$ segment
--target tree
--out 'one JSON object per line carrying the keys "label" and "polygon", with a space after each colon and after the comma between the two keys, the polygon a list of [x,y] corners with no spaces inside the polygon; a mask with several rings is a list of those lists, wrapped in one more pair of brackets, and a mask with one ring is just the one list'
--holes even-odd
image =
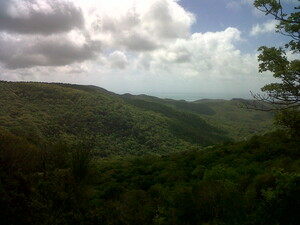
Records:
{"label": "tree", "polygon": [[[278,123],[288,128],[296,135],[300,135],[300,60],[296,58],[300,52],[300,4],[294,8],[294,12],[286,12],[280,0],[255,0],[254,5],[257,9],[263,12],[267,15],[271,15],[280,22],[276,27],[276,32],[277,32],[290,38],[290,41],[282,47],[271,47],[261,46],[258,50],[260,53],[258,57],[259,65],[259,72],[271,71],[274,77],[280,79],[281,83],[273,83],[265,85],[261,90],[267,94],[255,94],[254,96],[257,100],[271,104],[274,110],[278,111],[277,120]],[[294,59],[290,60],[287,56],[287,52],[291,53]]]}
{"label": "tree", "polygon": [[80,183],[88,174],[91,164],[91,162],[93,158],[93,151],[92,153],[93,144],[88,142],[88,139],[86,143],[82,142],[77,143],[79,144],[74,145],[72,153],[72,165],[71,170],[74,177],[76,183]]}

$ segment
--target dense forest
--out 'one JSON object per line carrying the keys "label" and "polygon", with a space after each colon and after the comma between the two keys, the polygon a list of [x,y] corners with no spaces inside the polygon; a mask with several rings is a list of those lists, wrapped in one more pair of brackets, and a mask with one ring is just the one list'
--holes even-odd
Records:
{"label": "dense forest", "polygon": [[201,100],[194,102],[178,101],[147,96],[118,95],[94,86],[83,86],[67,84],[60,84],[9,82],[0,82],[1,99],[0,104],[0,193],[1,220],[3,224],[129,224],[257,224],[297,224],[300,220],[300,165],[299,138],[294,136],[287,130],[270,131],[274,130],[272,123],[273,113],[251,110],[244,108],[246,100],[234,99],[230,101],[220,100]]}
{"label": "dense forest", "polygon": [[270,72],[278,83],[267,84],[261,88],[262,93],[252,94],[253,100],[236,99],[228,100],[218,100],[202,99],[192,102],[163,99],[146,95],[116,94],[99,87],[57,83],[17,82],[0,81],[0,223],[7,225],[92,225],[100,224],[111,225],[298,225],[300,221],[300,58],[300,6],[286,10],[279,0],[253,0],[254,7],[277,20],[276,31],[290,40],[281,47],[260,46],[258,50],[259,72]]}
{"label": "dense forest", "polygon": [[0,101],[0,117],[1,121],[0,128],[18,136],[22,136],[33,143],[40,146],[58,142],[73,143],[77,141],[91,142],[99,155],[103,156],[116,155],[127,155],[160,154],[188,149],[200,148],[230,140],[249,138],[252,134],[260,134],[269,130],[272,123],[272,114],[242,109],[235,100],[231,101],[190,103],[185,101],[175,101],[161,100],[156,102],[146,98],[118,96],[103,89],[93,86],[85,86],[62,84],[0,82],[0,93],[2,97]]}
{"label": "dense forest", "polygon": [[46,149],[42,149],[17,136],[2,131],[0,136],[1,162],[1,171],[0,175],[1,183],[1,221],[6,224],[191,224],[298,224],[300,217],[299,211],[300,203],[300,178],[299,174],[300,164],[299,140],[291,139],[283,132],[279,132],[254,137],[247,141],[236,143],[227,143],[198,150],[192,150],[160,156],[154,155],[138,156],[129,156],[121,158],[104,158],[94,157],[88,146],[84,145],[68,146],[62,144]]}

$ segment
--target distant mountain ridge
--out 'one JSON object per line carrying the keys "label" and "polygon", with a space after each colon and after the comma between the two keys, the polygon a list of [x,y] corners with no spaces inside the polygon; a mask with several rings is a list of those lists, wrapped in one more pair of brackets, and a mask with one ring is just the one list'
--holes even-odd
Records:
{"label": "distant mountain ridge", "polygon": [[[273,112],[265,112],[253,109],[249,109],[246,107],[250,106],[250,108],[256,107],[259,109],[264,109],[268,110],[271,107],[258,101],[239,98],[234,98],[230,100],[218,99],[202,99],[191,102],[183,100],[163,99],[146,95],[137,95],[125,94],[121,96],[130,103],[139,107],[144,108],[145,102],[151,103],[162,104],[164,105],[180,111],[196,114],[206,121],[213,125],[229,132],[230,137],[236,140],[242,140],[250,138],[253,135],[257,135],[262,134],[274,129],[273,120],[274,115]],[[150,111],[152,110],[148,107]]]}

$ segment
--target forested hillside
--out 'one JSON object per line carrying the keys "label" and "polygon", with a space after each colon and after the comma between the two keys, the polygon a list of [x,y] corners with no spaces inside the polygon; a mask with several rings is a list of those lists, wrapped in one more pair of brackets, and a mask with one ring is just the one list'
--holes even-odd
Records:
{"label": "forested hillside", "polygon": [[299,138],[286,130],[253,137],[241,142],[234,142],[234,138],[240,131],[242,139],[255,132],[264,132],[271,120],[271,115],[236,107],[244,100],[203,100],[191,103],[190,102],[161,99],[148,96],[120,96],[97,87],[66,84],[0,82],[0,184],[0,220],[3,224],[20,225],[37,225],[44,224],[59,225],[78,224],[135,225],[145,224],[154,225],[191,225],[202,224],[255,225],[259,224],[284,225],[295,225],[299,223],[300,194],[300,157]]}
{"label": "forested hillside", "polygon": [[[269,108],[270,106],[254,100],[234,99],[230,100],[231,101],[219,99],[214,100],[210,99],[204,99],[192,102],[188,102],[183,100],[162,99],[145,95],[134,95],[126,94],[121,97],[131,104],[148,111],[152,111],[160,113],[169,117],[172,109],[178,112],[194,114],[208,122],[214,126],[226,131],[230,137],[235,140],[246,140],[254,135],[263,134],[270,131],[275,128],[273,125],[274,112],[267,111]],[[260,109],[265,109],[266,111],[262,111],[252,109],[248,109],[249,105],[253,108],[253,105]]]}
{"label": "forested hillside", "polygon": [[230,139],[225,130],[214,127],[198,116],[188,112],[182,112],[159,104],[151,107],[158,109],[164,113],[154,110],[148,112],[128,103],[118,96],[103,89],[93,86],[84,86],[65,84],[27,83],[0,82],[0,93],[2,97],[0,101],[0,129],[8,131],[16,135],[24,137],[39,146],[57,142],[64,142],[68,144],[80,141],[89,142],[93,145],[96,153],[103,156],[114,155],[140,155],[148,153],[159,154],[195,148],[216,144]]}
{"label": "forested hillside", "polygon": [[255,225],[259,224],[282,225],[298,225],[300,218],[299,210],[300,206],[300,157],[299,140],[291,138],[284,132],[278,132],[261,137],[257,136],[247,141],[236,143],[229,143],[201,150],[187,151],[161,156],[153,156],[125,157],[116,159],[110,158],[99,158],[91,155],[87,146],[69,146],[58,145],[47,150],[39,148],[26,140],[4,132],[0,132],[0,191],[1,195],[0,202],[1,213],[0,219],[3,224],[30,225],[50,224],[55,225],[75,224],[138,225],[142,224],[159,225],[185,224],[190,225],[203,224],[218,225],[222,224],[235,225]]}
{"label": "forested hillside", "polygon": [[[236,93],[241,96],[252,87],[257,91],[257,85],[264,84],[259,93],[251,92],[253,100],[235,98],[231,100],[213,99],[202,99],[192,102],[163,99],[146,95],[116,94],[96,86],[58,83],[18,82],[0,81],[0,224],[9,225],[255,225],[300,225],[300,1],[261,0],[245,1],[188,1],[169,0],[161,1],[116,1],[100,1],[104,4],[90,4],[83,1],[28,1],[0,1],[0,69],[2,79],[67,80],[71,82],[83,82],[92,81],[123,90],[148,90],[201,93],[218,96]],[[260,11],[275,20],[259,18],[248,5],[249,1]],[[261,81],[254,79],[256,64],[260,73],[267,72],[267,77]],[[272,29],[286,38],[270,38]],[[258,43],[275,45],[258,47],[258,55],[252,49]]]}

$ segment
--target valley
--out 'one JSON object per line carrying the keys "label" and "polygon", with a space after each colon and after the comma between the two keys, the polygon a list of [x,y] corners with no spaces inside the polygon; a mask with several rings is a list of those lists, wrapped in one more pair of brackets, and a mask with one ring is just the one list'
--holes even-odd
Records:
{"label": "valley", "polygon": [[119,95],[98,87],[56,83],[12,82],[0,81],[0,206],[2,210],[0,218],[4,224],[53,224],[57,225],[66,224],[148,225],[189,224],[240,224],[250,225],[259,224],[296,224],[299,220],[299,199],[300,165],[299,138],[294,136],[287,130],[279,130],[273,123],[274,113],[248,109],[244,105],[253,102],[245,99],[217,100],[204,99],[193,102],[164,99],[143,95]]}

